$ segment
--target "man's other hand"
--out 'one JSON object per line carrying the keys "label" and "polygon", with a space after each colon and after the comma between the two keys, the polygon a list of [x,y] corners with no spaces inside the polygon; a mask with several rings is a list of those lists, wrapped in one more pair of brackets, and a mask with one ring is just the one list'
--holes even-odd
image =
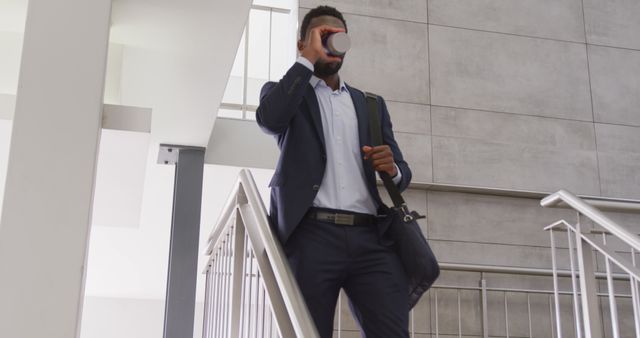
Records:
{"label": "man's other hand", "polygon": [[377,147],[364,146],[362,150],[364,153],[364,159],[369,160],[370,158],[373,167],[376,171],[383,172],[387,172],[391,177],[395,177],[398,174],[391,149],[388,145],[375,146]]}

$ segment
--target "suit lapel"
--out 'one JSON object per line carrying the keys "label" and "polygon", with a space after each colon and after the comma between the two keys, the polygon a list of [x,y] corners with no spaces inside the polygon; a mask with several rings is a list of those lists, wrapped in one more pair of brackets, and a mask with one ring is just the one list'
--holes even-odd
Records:
{"label": "suit lapel", "polygon": [[318,101],[313,88],[311,85],[307,85],[304,96],[307,103],[312,120],[317,134],[322,144],[324,149],[326,149],[321,117]]}
{"label": "suit lapel", "polygon": [[[360,146],[360,150],[364,146],[371,146],[371,142],[369,126],[369,114],[365,98],[360,91],[354,89],[347,85],[354,105],[358,122],[358,127]],[[373,185],[375,188],[375,173],[371,165],[371,163],[362,159],[364,172],[367,178],[370,182],[374,182]],[[371,190],[372,185],[368,184],[369,189]],[[375,196],[377,195],[370,192]]]}

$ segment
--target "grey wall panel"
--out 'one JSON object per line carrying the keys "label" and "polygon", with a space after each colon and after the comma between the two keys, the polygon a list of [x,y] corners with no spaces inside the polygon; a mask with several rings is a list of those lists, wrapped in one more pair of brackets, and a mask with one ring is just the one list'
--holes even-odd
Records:
{"label": "grey wall panel", "polygon": [[[633,308],[631,298],[616,298],[617,311],[619,318],[620,337],[631,337],[635,336],[635,327],[633,315]],[[602,297],[601,301],[603,324],[605,331],[604,338],[613,338],[610,328],[611,326],[611,320],[609,309],[608,298]]]}
{"label": "grey wall panel", "polygon": [[403,133],[395,133],[395,138],[402,152],[405,159],[408,163],[412,171],[413,177],[411,182],[432,182],[433,180],[431,161],[432,156],[431,151],[431,137],[426,135]]}
{"label": "grey wall panel", "polygon": [[424,134],[429,134],[431,129],[430,112],[430,107],[431,106],[390,101],[386,100],[387,107],[390,113],[394,132],[402,132]]}
{"label": "grey wall panel", "polygon": [[640,127],[635,127],[605,124],[596,123],[595,128],[597,139],[598,152],[625,152],[640,153]]}
{"label": "grey wall panel", "polygon": [[522,0],[518,1],[484,0],[467,1],[463,0],[429,0],[429,23],[443,25],[507,33],[580,42],[584,42],[585,38],[581,0]]}
{"label": "grey wall panel", "polygon": [[638,33],[640,30],[640,3],[636,0],[615,0],[611,1],[593,0],[584,0],[584,8],[586,25],[587,39],[589,43],[629,48],[640,49],[640,36]]}
{"label": "grey wall panel", "polygon": [[544,191],[555,191],[564,188],[578,194],[599,195],[597,158],[594,151],[577,150],[569,152],[565,150],[532,145],[510,144],[471,139],[433,136],[433,172],[434,182],[513,189]]}
{"label": "grey wall panel", "polygon": [[432,134],[436,136],[442,136],[468,138],[511,144],[533,145],[558,149],[575,150],[595,150],[595,136],[592,123],[579,121],[574,121],[540,117],[451,108],[432,106]]}
{"label": "grey wall panel", "polygon": [[[552,292],[553,288],[553,282],[552,277],[498,274],[485,274],[488,287],[496,288],[538,290]],[[555,329],[555,323],[551,323],[553,311],[549,305],[553,305],[552,294],[530,294],[532,337],[552,337],[551,329]],[[527,298],[527,294],[520,292],[508,292],[507,297],[510,336],[523,337],[529,337],[529,328]],[[490,292],[489,302],[494,302],[496,311],[490,315],[490,334],[498,336],[505,336],[505,329],[504,292]],[[563,322],[563,336],[571,337],[575,336],[571,318],[573,310],[571,296],[560,296],[561,315]],[[559,278],[559,290],[570,290],[571,282],[570,278]]]}
{"label": "grey wall panel", "polygon": [[602,191],[603,195],[610,196],[640,199],[640,147],[640,127],[632,127],[602,124],[596,124],[596,129],[598,144],[598,151]]}
{"label": "grey wall panel", "polygon": [[[555,337],[555,318],[551,316],[555,314],[550,306],[554,307],[553,296],[542,294],[532,294],[530,297],[532,333],[532,337]],[[508,310],[507,312],[509,323],[509,337],[529,337],[529,330],[527,309],[528,307],[526,294],[522,293],[506,293]],[[489,312],[489,333],[490,337],[506,337],[506,325],[504,292],[488,292],[488,299],[489,307],[495,309]],[[561,315],[563,319],[563,337],[574,337],[571,318],[572,308],[570,297],[562,296],[560,302]]]}
{"label": "grey wall panel", "polygon": [[[458,337],[457,293],[453,290],[438,289],[437,293],[440,337]],[[516,276],[487,273],[484,277],[489,288],[509,288],[539,290],[553,290],[552,281],[549,277],[524,276]],[[511,337],[529,337],[529,333],[527,309],[527,297],[525,293],[508,292],[507,297],[509,316],[509,332]],[[477,290],[469,294],[461,293],[462,334],[464,337],[481,336],[481,312],[477,307],[480,300],[480,294]],[[551,331],[550,300],[548,295],[540,295],[532,294],[530,298],[532,326],[532,337],[552,337]],[[504,292],[496,291],[488,291],[488,305],[489,333],[491,337],[504,337],[506,332],[505,327]],[[438,281],[439,285],[470,287],[478,287],[482,276],[478,273],[443,271]],[[570,299],[562,298],[561,303],[563,318],[571,318],[571,306]],[[431,327],[435,328],[435,290],[431,289],[430,293],[432,310]],[[565,288],[570,284],[570,279],[560,279],[560,287]],[[563,332],[569,336],[573,336],[571,327],[563,328]]]}
{"label": "grey wall panel", "polygon": [[[438,331],[441,337],[454,334],[457,338],[458,325],[457,294],[455,290],[437,289],[432,289],[428,292],[431,298],[431,324],[433,336],[435,338],[436,324],[436,291],[437,297]],[[482,319],[480,304],[480,294],[478,291],[472,292],[465,292],[461,296],[462,331],[465,337],[470,335],[477,336],[481,336],[482,331],[480,326]],[[436,283],[438,286],[479,287],[481,278],[480,273],[470,272],[442,271],[440,276]]]}
{"label": "grey wall panel", "polygon": [[425,104],[429,104],[429,76],[427,38],[427,24],[407,22],[362,16],[346,15],[352,41],[352,47],[346,57],[341,73],[346,82],[362,90],[373,92],[383,96],[386,100]]}
{"label": "grey wall panel", "polygon": [[[430,239],[471,242],[537,246],[544,247],[550,247],[549,234],[542,228],[560,219],[572,220],[574,212],[564,209],[544,209],[539,206],[539,201],[535,199],[516,198],[459,193],[442,192],[430,191],[428,195],[428,220],[430,232]],[[561,245],[566,246],[565,242],[560,242]]]}
{"label": "grey wall panel", "polygon": [[605,196],[612,196],[624,198],[640,199],[640,153],[599,153],[599,159],[601,176],[602,194]]}
{"label": "grey wall panel", "polygon": [[[619,225],[632,232],[636,234],[640,235],[640,213],[609,212],[606,213],[606,215],[615,222]],[[620,253],[630,253],[630,246],[619,239],[615,238],[611,236],[607,236],[607,246],[616,251]],[[599,270],[604,271],[604,261],[600,260],[602,263]],[[602,229],[597,226],[590,225],[590,226],[598,229]],[[598,242],[602,240],[601,238],[598,238]],[[628,258],[630,255],[627,255]]]}
{"label": "grey wall panel", "polygon": [[[461,330],[463,337],[467,338],[468,336],[479,337],[483,334],[481,329],[482,318],[480,292],[471,290],[464,290],[460,292],[460,298]],[[438,325],[439,337],[449,337],[448,335],[458,337],[458,299],[456,290],[448,290],[442,289],[438,291]],[[435,303],[430,311],[433,313],[431,320],[435,323]],[[435,330],[432,337],[435,337]],[[436,327],[433,323],[431,327]]]}
{"label": "grey wall panel", "polygon": [[599,194],[595,145],[595,136],[592,123],[559,119],[432,106],[432,132],[434,136],[434,177],[437,182],[491,186],[547,191],[553,191],[564,188],[591,194]]}
{"label": "grey wall panel", "polygon": [[[550,248],[530,246],[476,243],[468,242],[434,240],[432,239],[430,244],[436,256],[441,262],[503,266],[538,268],[547,269],[551,267],[551,253]],[[558,249],[559,269],[569,269],[568,251],[565,249]],[[492,231],[485,228],[484,231]]]}
{"label": "grey wall panel", "polygon": [[413,309],[413,325],[410,325],[416,333],[426,334],[433,331],[433,325],[431,325],[431,303],[433,300],[432,296],[432,292],[428,292],[424,294],[418,303]]}
{"label": "grey wall panel", "polygon": [[597,122],[611,123],[640,126],[640,51],[635,51],[595,46],[588,47],[595,118]]}
{"label": "grey wall panel", "polygon": [[543,116],[592,121],[586,51],[584,45],[572,43],[521,37],[509,35],[435,26],[430,26],[430,58],[432,103],[436,105]]}
{"label": "grey wall panel", "polygon": [[[335,7],[343,13],[356,14],[379,17],[427,23],[427,5],[426,0],[405,0],[401,1],[383,0],[361,0],[341,1],[331,0],[327,1],[309,0],[300,0],[300,7],[313,8],[319,5],[327,5]],[[349,21],[346,22],[349,26]]]}

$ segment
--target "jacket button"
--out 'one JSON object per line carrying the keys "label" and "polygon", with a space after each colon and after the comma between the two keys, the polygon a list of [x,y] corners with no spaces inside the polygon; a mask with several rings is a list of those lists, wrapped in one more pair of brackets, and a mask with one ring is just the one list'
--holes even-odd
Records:
{"label": "jacket button", "polygon": [[318,191],[320,187],[319,185],[315,185],[312,187],[314,191]]}

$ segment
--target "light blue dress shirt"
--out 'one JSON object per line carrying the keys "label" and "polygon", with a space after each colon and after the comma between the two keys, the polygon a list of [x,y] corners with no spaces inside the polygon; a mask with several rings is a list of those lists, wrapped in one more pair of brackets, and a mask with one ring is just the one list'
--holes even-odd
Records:
{"label": "light blue dress shirt", "polygon": [[[345,210],[374,215],[377,213],[377,205],[367,188],[362,159],[364,155],[359,145],[358,122],[354,105],[345,83],[341,78],[339,89],[334,91],[321,79],[313,75],[309,82],[314,89],[319,105],[326,148],[327,160],[325,173],[319,190],[313,203],[317,207]],[[313,71],[314,67],[309,60],[301,56],[297,61]],[[396,164],[398,174],[392,179],[397,185],[401,179],[401,173]]]}

